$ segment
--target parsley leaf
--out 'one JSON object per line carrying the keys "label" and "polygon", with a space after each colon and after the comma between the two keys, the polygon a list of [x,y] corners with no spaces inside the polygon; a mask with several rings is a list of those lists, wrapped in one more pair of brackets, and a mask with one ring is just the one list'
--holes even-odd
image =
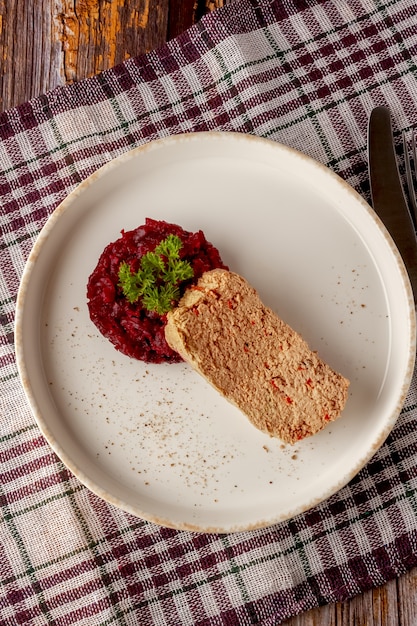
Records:
{"label": "parsley leaf", "polygon": [[168,312],[180,298],[180,283],[193,277],[194,273],[191,264],[187,261],[179,258],[179,253],[183,245],[181,240],[178,236],[170,234],[156,246],[154,251],[150,251],[142,256],[139,269],[136,273],[132,272],[128,263],[124,261],[120,264],[118,274],[120,287],[124,295],[131,304],[141,299],[143,307],[150,311],[154,311],[161,315]]}

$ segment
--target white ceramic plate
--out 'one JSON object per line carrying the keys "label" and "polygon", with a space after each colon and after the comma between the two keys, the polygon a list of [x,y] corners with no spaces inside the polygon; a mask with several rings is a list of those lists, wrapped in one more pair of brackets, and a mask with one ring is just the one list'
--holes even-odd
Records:
{"label": "white ceramic plate", "polygon": [[[338,177],[306,156],[273,142],[239,134],[204,133],[181,135],[149,144],[112,161],[79,186],[54,212],[36,242],[25,269],[18,298],[16,322],[16,346],[19,371],[36,420],[49,443],[69,469],[94,493],[132,514],[170,527],[212,532],[228,532],[265,526],[291,517],[326,499],[350,480],[383,443],[397,419],[411,380],[415,351],[415,323],[411,289],[400,256],[383,226],[367,204]],[[187,365],[151,365],[131,360],[118,352],[98,332],[88,317],[85,285],[104,247],[125,231],[141,225],[147,216],[176,223],[188,230],[202,229],[231,269],[245,276],[258,290],[264,302],[307,339],[311,348],[351,380],[350,395],[342,417],[317,435],[291,447],[258,432],[238,410],[223,399]]]}

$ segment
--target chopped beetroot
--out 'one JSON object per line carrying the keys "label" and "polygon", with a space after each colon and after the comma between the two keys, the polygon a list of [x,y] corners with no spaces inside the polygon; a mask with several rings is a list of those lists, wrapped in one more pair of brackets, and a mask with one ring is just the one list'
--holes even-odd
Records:
{"label": "chopped beetroot", "polygon": [[119,267],[122,261],[126,261],[134,272],[138,270],[141,258],[146,252],[153,251],[158,244],[170,234],[178,235],[183,244],[179,257],[187,260],[193,267],[194,275],[191,280],[183,283],[181,287],[183,293],[186,287],[197,280],[206,271],[217,268],[228,269],[223,263],[217,249],[207,241],[202,230],[194,233],[183,230],[180,226],[147,218],[144,225],[127,232],[122,231],[121,237],[106,247],[88,281],[87,295],[90,318],[102,334],[113,343],[116,349],[130,357],[152,363],[171,362],[179,362],[183,359],[166,344],[164,330],[167,317],[144,309],[139,301],[132,304],[125,298],[119,285]]}

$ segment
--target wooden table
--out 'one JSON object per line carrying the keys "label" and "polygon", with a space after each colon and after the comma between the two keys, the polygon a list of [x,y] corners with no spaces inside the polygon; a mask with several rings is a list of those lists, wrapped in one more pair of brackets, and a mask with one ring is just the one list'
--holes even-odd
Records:
{"label": "wooden table", "polygon": [[[0,0],[0,109],[4,110],[19,104],[56,86],[93,75],[130,57],[155,49],[187,28],[207,11],[222,6],[225,0]],[[401,578],[346,602],[327,606],[311,611],[285,622],[285,626],[417,626],[417,568]]]}

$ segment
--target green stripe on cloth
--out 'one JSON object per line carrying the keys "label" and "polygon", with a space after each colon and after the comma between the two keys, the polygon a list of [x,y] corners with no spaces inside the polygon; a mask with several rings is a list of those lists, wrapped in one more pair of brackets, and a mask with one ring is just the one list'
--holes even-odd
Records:
{"label": "green stripe on cloth", "polygon": [[24,565],[27,576],[31,584],[33,592],[38,596],[38,602],[39,614],[44,615],[49,624],[53,624],[54,621],[46,603],[42,588],[36,576],[35,570],[31,562],[26,546],[27,539],[19,532],[10,513],[9,507],[5,504],[6,500],[5,494],[0,483],[0,497],[3,503],[2,506],[3,511],[2,518],[5,522],[9,531],[10,535],[9,541],[13,541],[17,548],[20,557]]}

